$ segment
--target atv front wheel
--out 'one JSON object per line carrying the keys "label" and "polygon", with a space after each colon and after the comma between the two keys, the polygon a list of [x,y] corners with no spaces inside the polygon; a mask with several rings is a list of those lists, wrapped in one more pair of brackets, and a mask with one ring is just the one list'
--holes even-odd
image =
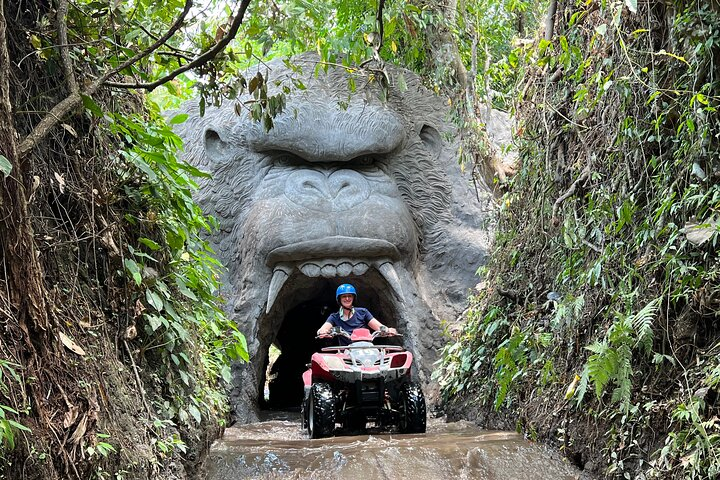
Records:
{"label": "atv front wheel", "polygon": [[317,383],[312,385],[309,397],[307,426],[309,435],[313,439],[331,436],[334,434],[335,424],[335,399],[330,385],[326,383]]}
{"label": "atv front wheel", "polygon": [[426,406],[423,392],[420,386],[415,383],[409,383],[402,388],[400,395],[401,406],[400,425],[399,425],[401,433],[425,433],[426,429]]}
{"label": "atv front wheel", "polygon": [[301,413],[302,429],[308,429],[308,419],[309,397],[309,389],[305,389],[304,394],[303,400],[301,406]]}

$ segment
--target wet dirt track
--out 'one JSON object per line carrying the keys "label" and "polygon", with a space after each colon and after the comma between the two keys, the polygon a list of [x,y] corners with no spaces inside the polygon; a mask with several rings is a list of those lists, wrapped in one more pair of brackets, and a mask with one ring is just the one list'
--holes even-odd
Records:
{"label": "wet dirt track", "polygon": [[484,431],[467,422],[447,423],[437,419],[429,419],[427,434],[407,435],[371,431],[364,435],[350,435],[310,441],[300,428],[299,415],[285,414],[285,418],[228,428],[223,438],[212,446],[205,470],[207,480],[254,479],[314,479],[363,480],[387,479],[396,480],[484,479],[491,480],[580,479],[579,472],[554,454],[512,432]]}

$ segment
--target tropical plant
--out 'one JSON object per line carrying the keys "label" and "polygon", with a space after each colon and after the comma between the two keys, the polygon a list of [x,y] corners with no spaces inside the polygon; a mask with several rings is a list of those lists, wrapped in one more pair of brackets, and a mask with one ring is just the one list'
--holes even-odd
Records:
{"label": "tropical plant", "polygon": [[[711,5],[677,1],[675,7],[626,1],[558,2],[552,34],[514,51],[523,72],[516,103],[519,119],[521,166],[502,202],[495,252],[489,267],[482,301],[473,302],[462,332],[483,332],[485,317],[499,313],[513,329],[496,330],[493,336],[462,336],[446,348],[439,380],[449,401],[460,401],[453,385],[475,385],[479,404],[495,409],[497,395],[535,399],[535,403],[504,402],[499,414],[523,417],[523,427],[558,442],[565,451],[578,455],[602,455],[606,462],[597,473],[613,476],[651,475],[657,478],[712,478],[718,470],[714,452],[717,409],[712,388],[719,340],[715,326],[720,291],[718,253],[720,193],[715,177],[719,124],[716,117],[718,77],[712,69],[720,44],[714,25],[719,15]],[[497,358],[510,358],[499,346],[513,344],[518,332],[550,333],[555,340],[539,362],[506,362],[512,369],[497,368]],[[597,430],[543,431],[532,411],[562,411],[576,422],[589,421]],[[481,360],[470,373],[459,367],[472,361],[479,344],[485,349]],[[554,392],[537,403],[537,391]]]}

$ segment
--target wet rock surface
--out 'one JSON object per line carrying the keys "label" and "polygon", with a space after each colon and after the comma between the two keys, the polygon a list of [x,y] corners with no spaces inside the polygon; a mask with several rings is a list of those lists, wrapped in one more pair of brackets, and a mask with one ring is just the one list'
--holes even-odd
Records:
{"label": "wet rock surface", "polygon": [[406,435],[369,430],[364,435],[339,435],[332,438],[310,440],[300,428],[299,414],[276,414],[265,421],[230,428],[226,430],[224,437],[213,445],[205,466],[205,476],[208,480],[251,479],[363,479],[410,479],[414,480],[467,479],[527,480],[538,479],[581,479],[581,473],[553,452],[512,432],[482,430],[470,422],[447,423],[439,419],[429,419],[427,434]]}

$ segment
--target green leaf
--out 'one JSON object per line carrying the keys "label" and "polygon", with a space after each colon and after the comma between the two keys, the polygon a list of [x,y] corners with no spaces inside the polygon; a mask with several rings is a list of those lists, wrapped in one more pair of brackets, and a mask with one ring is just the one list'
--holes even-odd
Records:
{"label": "green leaf", "polygon": [[125,258],[124,263],[125,269],[130,272],[137,286],[141,284],[142,280],[142,276],[140,272],[140,269],[138,265],[134,260]]}
{"label": "green leaf", "polygon": [[178,114],[171,118],[168,122],[168,124],[179,124],[185,122],[189,116],[189,115],[185,113],[180,113],[182,114]]}
{"label": "green leaf", "polygon": [[186,371],[180,370],[178,372],[183,382],[184,383],[189,386],[190,384],[190,380],[189,376]]}
{"label": "green leaf", "polygon": [[568,52],[569,48],[568,42],[566,37],[564,36],[560,36],[559,39],[561,47],[563,51]]}
{"label": "green leaf", "polygon": [[18,414],[18,411],[8,406],[0,404],[0,413],[2,413],[4,418],[4,412],[7,411],[16,414]]}
{"label": "green leaf", "polygon": [[232,380],[231,370],[229,366],[224,364],[221,368],[220,373],[222,378],[226,383],[230,384]]}
{"label": "green leaf", "polygon": [[247,346],[247,342],[245,336],[237,330],[233,332],[233,337],[235,338],[236,342],[232,345],[232,349],[229,353],[230,357],[234,359],[241,359],[245,361],[249,361],[249,355]]}
{"label": "green leaf", "polygon": [[163,324],[163,318],[159,316],[150,314],[145,316],[151,328],[151,331],[154,332]]}
{"label": "green leaf", "polygon": [[19,430],[30,432],[31,432],[31,429],[19,423],[12,420],[7,420],[8,423],[13,427]]}
{"label": "green leaf", "polygon": [[398,82],[398,88],[400,92],[404,92],[408,89],[405,77],[402,73],[399,75]]}
{"label": "green leaf", "polygon": [[538,50],[541,55],[543,55],[548,47],[551,45],[551,42],[543,38],[544,39],[541,39],[538,45]]}
{"label": "green leaf", "polygon": [[180,292],[185,296],[190,299],[194,301],[198,301],[197,297],[187,286],[184,279],[177,277],[176,280],[176,284]]}
{"label": "green leaf", "polygon": [[195,405],[191,404],[187,407],[189,412],[196,421],[198,423],[202,422],[201,421],[201,414],[199,410]]}
{"label": "green leaf", "polygon": [[629,9],[632,13],[637,13],[637,0],[625,0],[625,3]]}
{"label": "green leaf", "polygon": [[99,106],[95,102],[92,98],[86,95],[81,94],[82,99],[84,107],[94,115],[97,117],[103,117],[103,113]]}
{"label": "green leaf", "polygon": [[160,245],[155,242],[154,241],[147,238],[142,237],[138,239],[139,242],[145,245],[152,250],[155,251],[159,250],[161,248]]}
{"label": "green leaf", "polygon": [[4,156],[0,153],[0,170],[4,174],[2,175],[7,176],[11,173],[12,169],[12,165],[10,161]]}
{"label": "green leaf", "polygon": [[163,301],[161,297],[151,289],[146,289],[146,298],[149,304],[151,305],[160,313],[163,309]]}
{"label": "green leaf", "polygon": [[185,341],[189,338],[189,334],[187,330],[185,329],[181,323],[177,322],[172,322],[172,326],[174,330],[178,333],[178,336],[180,340]]}
{"label": "green leaf", "polygon": [[157,174],[155,172],[139,155],[135,154],[130,156],[130,161],[136,165],[140,170],[146,174],[151,182],[157,182],[158,180]]}

